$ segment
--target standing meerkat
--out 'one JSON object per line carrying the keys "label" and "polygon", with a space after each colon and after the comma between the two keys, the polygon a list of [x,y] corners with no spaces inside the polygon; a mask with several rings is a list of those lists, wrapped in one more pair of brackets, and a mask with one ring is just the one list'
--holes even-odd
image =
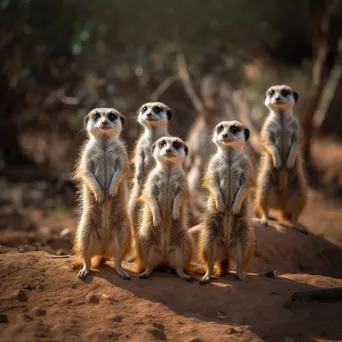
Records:
{"label": "standing meerkat", "polygon": [[301,153],[301,131],[299,122],[293,112],[294,106],[298,99],[298,95],[291,87],[284,85],[277,85],[269,88],[266,93],[264,102],[270,111],[261,131],[261,139],[264,150],[261,157],[260,170],[257,181],[256,202],[256,207],[261,217],[261,223],[266,226],[268,225],[269,209],[271,208],[280,210],[283,218],[291,220],[293,228],[302,231],[304,230],[297,225],[298,218],[305,206],[307,198],[307,187],[304,175]]}
{"label": "standing meerkat", "polygon": [[105,108],[95,108],[85,117],[84,122],[89,138],[82,149],[75,170],[74,179],[80,183],[80,188],[82,207],[82,214],[77,228],[74,246],[75,254],[83,263],[83,267],[77,275],[81,279],[86,277],[90,271],[92,258],[96,261],[102,261],[115,257],[115,269],[120,276],[125,279],[131,278],[122,268],[121,263],[130,247],[131,241],[131,234],[127,209],[127,192],[126,175],[129,165],[126,149],[119,137],[125,121],[124,117],[115,109]]}
{"label": "standing meerkat", "polygon": [[209,282],[214,271],[214,265],[218,262],[221,276],[228,272],[230,258],[236,263],[236,270],[238,278],[242,280],[246,278],[244,270],[254,255],[255,238],[249,215],[249,192],[254,185],[254,177],[251,162],[244,150],[244,145],[249,137],[249,130],[238,121],[223,121],[214,128],[213,141],[217,147],[217,151],[210,159],[204,178],[204,186],[209,192],[206,212],[199,239],[199,253],[207,267],[205,275],[201,278],[200,283],[205,284]]}
{"label": "standing meerkat", "polygon": [[188,152],[187,146],[180,138],[174,137],[163,137],[156,141],[152,146],[152,150],[153,156],[156,162],[156,166],[149,175],[145,184],[143,192],[140,199],[143,203],[141,223],[139,226],[137,234],[137,258],[139,271],[146,270],[138,276],[143,279],[149,277],[155,268],[161,265],[166,265],[175,270],[179,277],[187,281],[192,281],[191,277],[183,272],[192,260],[192,242],[188,230],[187,213],[187,209],[184,203],[188,196],[188,187],[186,177],[183,168],[183,162]]}
{"label": "standing meerkat", "polygon": [[[133,186],[129,202],[129,214],[132,226],[133,237],[135,237],[138,224],[138,216],[141,209],[141,204],[137,200],[142,192],[142,185],[148,174],[154,166],[154,161],[152,155],[151,148],[153,143],[160,138],[170,136],[168,129],[168,124],[172,116],[172,110],[164,104],[160,102],[148,102],[141,106],[138,112],[138,121],[140,125],[144,127],[144,131],[138,140],[135,148],[133,160],[135,171],[133,182]],[[134,261],[134,256],[129,261]]]}

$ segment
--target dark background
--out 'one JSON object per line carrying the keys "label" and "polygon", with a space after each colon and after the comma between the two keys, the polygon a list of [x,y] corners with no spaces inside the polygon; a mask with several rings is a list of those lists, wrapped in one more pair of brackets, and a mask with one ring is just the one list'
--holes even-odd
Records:
{"label": "dark background", "polygon": [[302,0],[274,1],[231,0],[201,1],[195,0],[177,1],[128,0],[124,1],[60,0],[0,0],[0,177],[3,190],[1,204],[23,208],[40,207],[61,210],[76,204],[75,189],[69,179],[80,145],[85,136],[82,130],[83,116],[95,106],[111,106],[122,112],[128,119],[123,135],[130,152],[140,130],[136,122],[136,111],[143,102],[158,98],[174,109],[174,115],[170,130],[184,139],[199,113],[179,77],[181,64],[176,62],[185,57],[187,71],[196,94],[205,106],[209,97],[228,104],[232,100],[220,88],[223,83],[231,92],[238,91],[242,93],[250,122],[258,129],[267,113],[263,103],[263,93],[272,84],[286,83],[296,89],[300,96],[296,112],[303,126],[306,138],[305,155],[309,181],[312,186],[339,196],[340,166],[332,171],[320,168],[317,162],[310,156],[313,142],[327,139],[334,142],[341,138],[342,79],[341,75],[342,43],[341,36],[342,18],[341,1]]}

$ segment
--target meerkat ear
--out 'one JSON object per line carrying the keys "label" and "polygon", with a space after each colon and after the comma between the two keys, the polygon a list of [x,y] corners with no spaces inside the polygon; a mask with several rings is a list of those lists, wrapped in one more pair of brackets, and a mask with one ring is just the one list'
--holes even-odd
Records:
{"label": "meerkat ear", "polygon": [[120,118],[121,122],[123,128],[125,124],[125,117],[122,115],[120,115]]}
{"label": "meerkat ear", "polygon": [[89,116],[87,115],[84,119],[83,124],[84,122],[84,127],[86,127],[89,120]]}
{"label": "meerkat ear", "polygon": [[168,109],[166,112],[168,120],[169,122],[171,120],[173,112],[171,111],[173,110]]}
{"label": "meerkat ear", "polygon": [[151,147],[151,153],[153,154],[156,147],[156,142],[154,142]]}
{"label": "meerkat ear", "polygon": [[245,141],[248,141],[250,134],[250,133],[249,129],[246,128],[244,129]]}
{"label": "meerkat ear", "polygon": [[188,149],[187,145],[184,144],[184,148],[185,156],[189,155],[188,154]]}
{"label": "meerkat ear", "polygon": [[293,91],[293,96],[296,103],[297,103],[297,102],[299,98],[299,96],[297,92],[295,91]]}

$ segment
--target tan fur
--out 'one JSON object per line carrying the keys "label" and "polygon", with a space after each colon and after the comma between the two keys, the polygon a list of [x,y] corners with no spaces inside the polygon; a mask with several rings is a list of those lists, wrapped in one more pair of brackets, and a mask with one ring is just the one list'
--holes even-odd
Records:
{"label": "tan fur", "polygon": [[[279,210],[283,219],[289,219],[295,227],[299,217],[306,204],[307,196],[307,188],[306,181],[304,176],[301,152],[301,143],[302,139],[300,125],[296,117],[292,111],[298,96],[291,88],[285,85],[271,87],[267,90],[265,100],[265,105],[270,109],[270,113],[265,122],[261,131],[261,138],[264,150],[261,157],[260,170],[257,181],[256,201],[255,202],[257,210],[262,217],[262,223],[267,226],[269,209],[274,209]],[[281,93],[285,89],[290,95],[282,97]]]}
{"label": "tan fur", "polygon": [[[129,202],[129,214],[132,225],[132,233],[135,241],[139,217],[139,213],[141,210],[141,204],[137,199],[141,196],[143,183],[146,181],[146,177],[153,168],[155,164],[151,151],[152,144],[161,137],[170,136],[168,132],[168,123],[169,119],[167,116],[167,112],[172,113],[171,109],[166,105],[160,102],[149,102],[142,105],[138,112],[138,122],[144,127],[144,131],[138,140],[134,152],[134,156],[131,163],[133,165],[134,173],[133,185]],[[158,106],[163,110],[157,114],[152,110],[155,106]],[[151,114],[151,118],[154,121],[148,121],[147,114]],[[135,260],[133,256],[130,260],[131,261]]]}
{"label": "tan fur", "polygon": [[[153,155],[157,162],[157,164],[148,177],[140,199],[143,203],[141,224],[139,227],[137,235],[137,253],[138,267],[137,271],[146,270],[138,277],[143,278],[148,278],[156,267],[165,264],[174,269],[181,278],[189,282],[192,278],[183,272],[191,264],[192,256],[192,244],[188,229],[188,219],[187,208],[184,204],[188,196],[188,187],[182,164],[188,149],[180,138],[164,137],[153,143]],[[174,142],[179,143],[179,148],[172,147]]]}
{"label": "tan fur", "polygon": [[[82,260],[83,266],[79,273],[80,278],[86,277],[90,271],[92,259],[98,262],[115,257],[115,270],[123,279],[130,279],[129,275],[122,269],[121,262],[129,250],[131,243],[131,235],[129,219],[127,212],[127,194],[126,173],[128,169],[128,158],[126,149],[119,137],[124,121],[123,116],[114,109],[102,108],[96,108],[85,117],[86,128],[89,138],[82,148],[79,159],[76,164],[74,178],[79,184],[81,208],[81,217],[77,228],[74,245],[74,249],[77,259]],[[111,112],[117,117],[113,122],[107,120]],[[106,120],[108,129],[104,129],[103,124]],[[101,116],[95,121],[95,114]]]}
{"label": "tan fur", "polygon": [[[218,263],[219,274],[223,275],[227,273],[230,258],[237,264],[237,276],[241,279],[245,279],[244,271],[254,254],[255,235],[251,225],[249,214],[249,193],[254,184],[253,172],[249,157],[244,151],[244,143],[248,138],[249,132],[239,121],[223,121],[215,127],[213,140],[218,148],[217,153],[212,156],[204,176],[204,186],[209,194],[207,209],[199,239],[199,253],[207,267],[207,272],[200,281],[202,285],[209,282],[214,272],[215,263]],[[238,132],[232,132],[233,127],[237,127]]]}

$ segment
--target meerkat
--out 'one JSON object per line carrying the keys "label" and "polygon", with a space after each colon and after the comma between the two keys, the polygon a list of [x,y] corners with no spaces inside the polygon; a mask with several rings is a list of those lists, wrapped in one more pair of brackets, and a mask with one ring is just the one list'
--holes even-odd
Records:
{"label": "meerkat", "polygon": [[307,187],[304,175],[301,153],[301,131],[299,122],[294,114],[293,109],[298,99],[298,93],[288,86],[284,85],[277,85],[269,88],[266,93],[264,102],[270,112],[261,130],[261,140],[263,147],[260,165],[260,170],[257,181],[256,200],[256,207],[261,217],[261,223],[267,227],[270,208],[280,210],[283,219],[290,220],[295,230],[304,231],[298,226],[297,221],[306,204],[307,196]]}
{"label": "meerkat", "polygon": [[115,261],[114,267],[121,278],[130,279],[129,275],[121,268],[121,263],[129,249],[131,242],[131,234],[127,206],[127,191],[126,176],[129,166],[128,157],[125,146],[119,138],[126,119],[116,110],[109,108],[96,108],[88,113],[84,120],[85,129],[89,137],[82,149],[75,168],[74,179],[79,182],[81,196],[82,212],[75,236],[74,248],[77,258],[82,260],[83,266],[77,276],[82,279],[90,273],[91,261],[110,259],[114,257]]}
{"label": "meerkat", "polygon": [[[136,228],[138,225],[138,216],[141,209],[141,204],[137,200],[142,191],[142,185],[148,173],[150,172],[154,165],[154,160],[152,156],[151,149],[153,143],[160,138],[170,136],[168,129],[168,124],[172,116],[172,111],[166,104],[159,102],[148,102],[141,106],[138,112],[138,121],[140,125],[144,127],[144,132],[138,140],[136,145],[132,162],[134,166],[135,172],[132,190],[129,202],[129,214],[132,226],[133,238],[136,234]],[[135,258],[133,255],[129,260],[129,262],[133,262]]]}
{"label": "meerkat", "polygon": [[227,274],[230,258],[236,263],[236,271],[238,278],[243,281],[246,277],[244,270],[254,255],[255,238],[249,215],[249,193],[254,185],[254,178],[252,166],[249,157],[244,150],[244,146],[249,137],[249,130],[238,121],[223,121],[216,126],[213,133],[213,140],[218,150],[211,158],[204,176],[203,185],[209,193],[206,212],[199,238],[199,253],[207,267],[206,273],[200,280],[201,285],[209,282],[214,271],[215,263],[218,263],[220,274]]}
{"label": "meerkat", "polygon": [[175,270],[179,277],[189,282],[193,279],[183,271],[191,264],[192,254],[192,242],[188,231],[187,212],[187,208],[185,202],[188,198],[188,187],[186,177],[183,168],[183,161],[188,153],[188,149],[184,142],[179,138],[175,137],[164,137],[159,139],[153,144],[151,149],[156,165],[149,175],[147,179],[140,199],[143,203],[141,223],[138,229],[137,236],[137,250],[138,272],[145,271],[138,276],[143,279],[149,278],[154,269],[161,265],[165,265]]}

